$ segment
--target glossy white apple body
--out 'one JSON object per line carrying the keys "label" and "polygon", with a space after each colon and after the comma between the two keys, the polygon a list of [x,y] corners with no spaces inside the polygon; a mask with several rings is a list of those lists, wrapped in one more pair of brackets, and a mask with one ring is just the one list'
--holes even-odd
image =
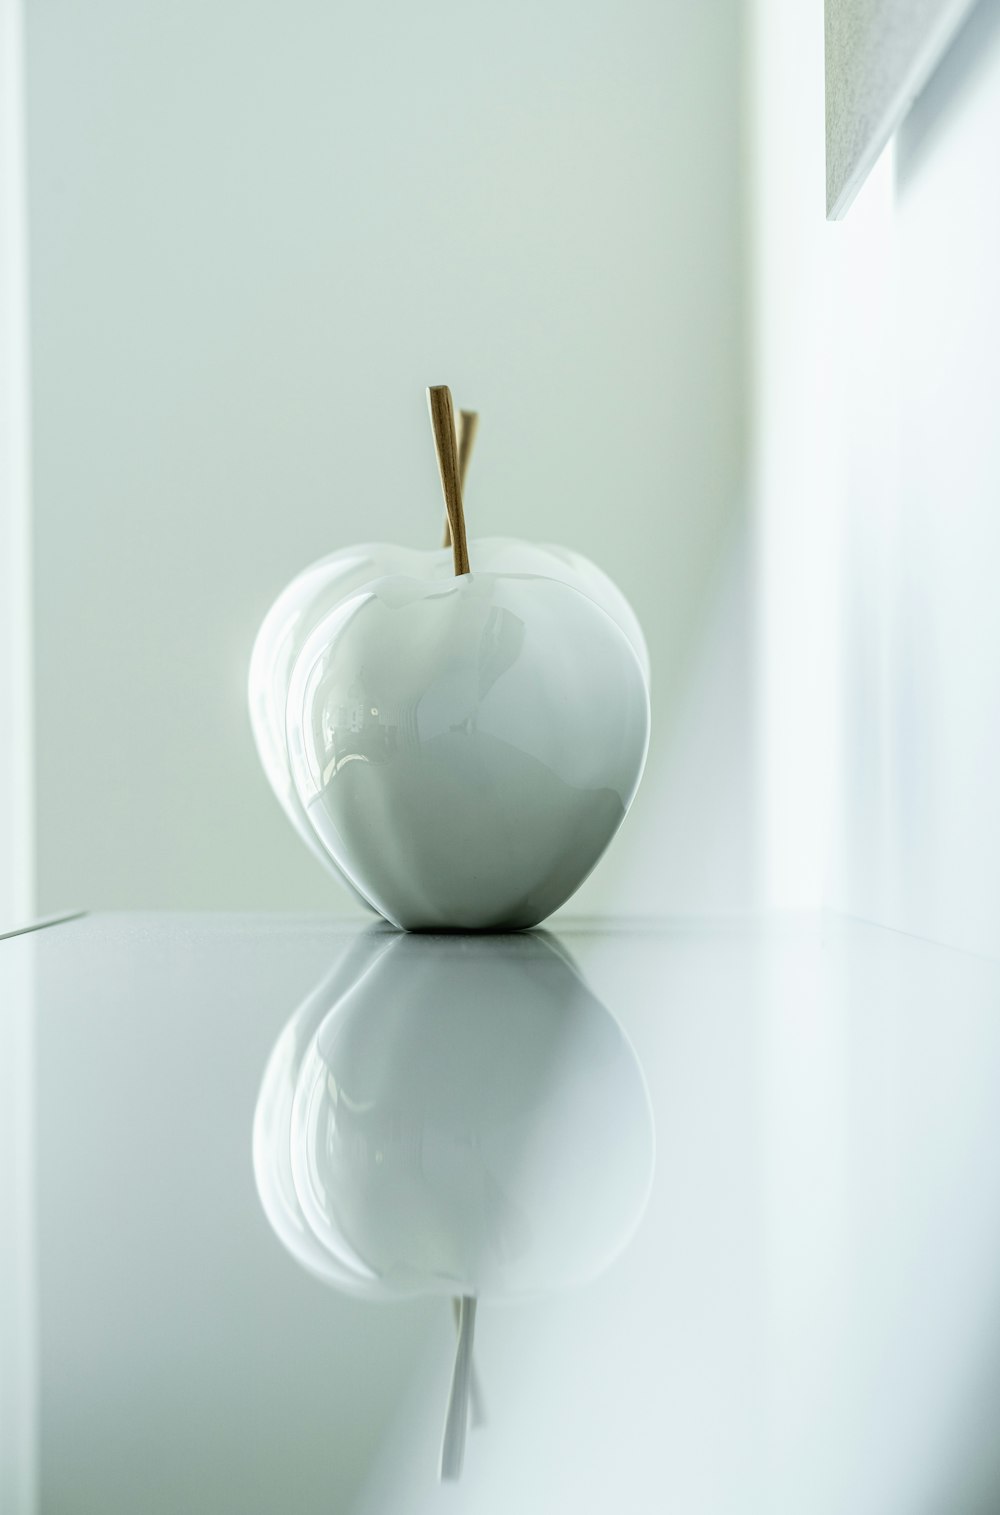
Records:
{"label": "glossy white apple body", "polygon": [[517,930],[537,924],[565,902],[592,869],[622,822],[640,779],[648,743],[649,705],[645,671],[633,645],[618,623],[580,590],[548,577],[477,572],[438,581],[406,577],[383,578],[341,602],[314,628],[294,663],[287,702],[287,739],[293,787],[317,837],[350,883],[386,919],[403,929]]}
{"label": "glossy white apple body", "polygon": [[291,1020],[272,1051],[255,1112],[252,1154],[258,1191],[272,1228],[301,1265],[340,1290],[372,1299],[424,1294],[504,1300],[579,1284],[601,1273],[628,1241],[643,1214],[653,1175],[653,1120],[642,1071],[624,1033],[553,939],[535,933],[515,936],[403,936],[375,927],[357,938],[349,956]]}
{"label": "glossy white apple body", "polygon": [[[451,548],[423,552],[387,544],[363,544],[338,551],[308,567],[285,588],[269,611],[256,638],[250,664],[249,706],[252,729],[263,769],[281,805],[299,833],[324,864],[342,878],[341,870],[318,838],[292,784],[286,741],[286,717],[290,677],[295,662],[315,627],[346,598],[379,578],[402,575],[436,582],[452,578],[454,571]],[[625,597],[609,577],[583,556],[562,547],[503,538],[487,538],[470,543],[471,558],[477,571],[541,575],[576,587],[616,621],[634,648],[648,682],[648,652],[639,624]]]}

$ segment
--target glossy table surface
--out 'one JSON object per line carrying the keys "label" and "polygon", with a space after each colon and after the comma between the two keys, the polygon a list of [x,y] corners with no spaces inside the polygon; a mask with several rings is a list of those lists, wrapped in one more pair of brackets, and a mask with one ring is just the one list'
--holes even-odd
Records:
{"label": "glossy table surface", "polygon": [[[1000,964],[835,916],[728,922],[561,923],[544,936],[407,938],[318,917],[93,914],[0,942],[0,1509],[19,1515],[157,1515],[161,1512],[663,1511],[776,1515],[987,1515],[1000,1497]],[[465,1332],[456,1351],[456,1301],[465,1300]]]}

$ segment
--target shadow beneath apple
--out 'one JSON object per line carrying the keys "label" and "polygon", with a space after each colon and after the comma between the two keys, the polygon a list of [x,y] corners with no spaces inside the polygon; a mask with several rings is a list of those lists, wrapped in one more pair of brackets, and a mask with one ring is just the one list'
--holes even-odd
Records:
{"label": "shadow beneath apple", "polygon": [[471,1398],[474,1421],[482,1408],[471,1362],[475,1316],[481,1302],[523,1298],[584,1283],[604,1270],[627,1243],[640,1221],[651,1186],[654,1156],[653,1116],[640,1065],[621,1027],[591,991],[560,943],[540,931],[503,936],[407,935],[375,926],[358,933],[345,956],[285,1027],[271,1054],[257,1103],[253,1135],[254,1172],[263,1209],[280,1240],[304,1268],[342,1292],[375,1300],[435,1294],[455,1302],[459,1339],[442,1452],[441,1477],[457,1477],[461,1467]]}

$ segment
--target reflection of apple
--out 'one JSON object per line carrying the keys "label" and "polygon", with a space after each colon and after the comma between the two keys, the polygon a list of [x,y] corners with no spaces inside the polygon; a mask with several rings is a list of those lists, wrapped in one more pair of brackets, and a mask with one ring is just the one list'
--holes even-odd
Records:
{"label": "reflection of apple", "polygon": [[[250,663],[249,706],[254,738],[266,776],[291,822],[325,864],[343,878],[339,865],[315,832],[291,778],[286,738],[289,685],[294,663],[317,626],[351,596],[381,578],[401,576],[436,584],[449,580],[454,572],[451,548],[419,551],[389,544],[368,543],[336,551],[300,573],[279,596],[265,618],[256,639]],[[648,684],[648,653],[638,621],[622,593],[606,574],[583,556],[559,546],[502,538],[488,538],[471,542],[469,554],[476,573],[539,576],[575,587],[616,622],[632,646]]]}
{"label": "reflection of apple", "polygon": [[[642,1073],[625,1035],[553,939],[535,933],[513,936],[400,936],[375,927],[357,936],[347,959],[294,1016],[274,1048],[257,1103],[253,1142],[256,1180],[265,1211],[278,1236],[303,1266],[342,1291],[375,1299],[432,1293],[465,1301],[465,1373],[470,1372],[473,1303],[530,1295],[581,1283],[599,1274],[623,1247],[639,1222],[649,1190],[653,1163],[652,1117]],[[464,1434],[464,1386],[460,1382],[450,1419],[453,1435]]]}
{"label": "reflection of apple", "polygon": [[265,1210],[282,1239],[304,1265],[346,1291],[377,1295],[436,1294],[508,1297],[566,1286],[596,1275],[611,1260],[638,1221],[652,1169],[652,1119],[641,1071],[625,1035],[552,938],[538,932],[506,936],[412,936],[375,927],[358,934],[347,958],[302,1007],[275,1044],[258,1100],[254,1136],[255,1168]]}

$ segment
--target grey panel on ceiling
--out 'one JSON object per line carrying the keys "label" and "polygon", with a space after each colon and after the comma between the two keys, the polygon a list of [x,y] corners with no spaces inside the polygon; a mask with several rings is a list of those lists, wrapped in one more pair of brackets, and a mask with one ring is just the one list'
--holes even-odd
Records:
{"label": "grey panel on ceiling", "polygon": [[843,217],[876,160],[925,83],[966,15],[972,10],[977,0],[825,0],[826,158],[828,219]]}

